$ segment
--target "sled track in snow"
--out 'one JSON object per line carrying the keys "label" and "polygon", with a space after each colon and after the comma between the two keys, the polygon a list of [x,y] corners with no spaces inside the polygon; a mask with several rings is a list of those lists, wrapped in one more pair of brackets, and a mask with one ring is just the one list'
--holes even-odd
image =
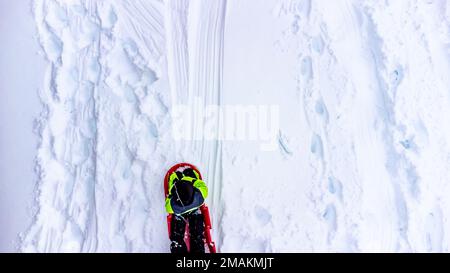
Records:
{"label": "sled track in snow", "polygon": [[198,132],[203,132],[204,116],[199,115],[198,107],[204,107],[210,105],[221,105],[223,54],[226,0],[202,2],[171,1],[166,12],[167,24],[167,36],[171,41],[168,50],[168,62],[169,78],[172,94],[172,102],[191,106],[193,140],[186,140],[178,150],[180,159],[197,164],[203,173],[210,190],[208,201],[213,217],[213,238],[219,241],[219,250],[222,236],[219,228],[221,219],[222,207],[221,193],[222,183],[221,145],[218,128],[216,132],[217,140],[207,140]]}

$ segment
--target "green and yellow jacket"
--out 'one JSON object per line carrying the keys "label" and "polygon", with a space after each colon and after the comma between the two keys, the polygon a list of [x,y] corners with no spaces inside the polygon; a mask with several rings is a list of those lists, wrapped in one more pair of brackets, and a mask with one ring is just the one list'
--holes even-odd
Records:
{"label": "green and yellow jacket", "polygon": [[[187,176],[183,176],[181,179],[174,171],[169,177],[169,182],[168,189],[169,195],[166,197],[165,204],[166,211],[171,214],[181,215],[193,211],[197,209],[202,205],[203,205],[208,194],[208,189],[204,181],[200,180],[198,173],[194,171],[196,178],[191,177]],[[178,179],[182,182],[192,183],[194,189],[194,193],[193,200],[190,204],[183,206],[176,202],[171,193],[173,188],[174,184]]]}

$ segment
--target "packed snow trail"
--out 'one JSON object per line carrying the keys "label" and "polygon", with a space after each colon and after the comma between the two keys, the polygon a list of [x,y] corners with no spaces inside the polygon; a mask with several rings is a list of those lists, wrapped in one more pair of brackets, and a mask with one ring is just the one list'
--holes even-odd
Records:
{"label": "packed snow trail", "polygon": [[219,125],[213,130],[215,137],[206,139],[204,133],[204,117],[199,109],[203,109],[209,105],[221,105],[223,53],[226,1],[176,1],[168,1],[167,10],[167,35],[171,40],[167,55],[170,87],[172,91],[172,100],[175,104],[188,106],[188,112],[182,115],[190,115],[190,129],[182,132],[184,134],[191,134],[191,138],[182,140],[177,148],[179,161],[194,162],[199,166],[208,184],[209,190],[209,205],[213,220],[213,238],[219,237],[217,231],[220,231],[220,223],[222,208],[220,191],[221,187],[221,143],[217,140],[219,135]]}
{"label": "packed snow trail", "polygon": [[[37,160],[39,182],[36,199],[37,215],[22,240],[21,251],[56,252],[167,252],[169,248],[165,219],[162,179],[167,168],[177,162],[188,161],[200,168],[210,189],[208,203],[211,207],[214,237],[221,252],[342,251],[449,251],[449,212],[450,116],[449,70],[450,3],[443,1],[404,0],[384,2],[368,0],[198,1],[169,0],[165,1],[124,0],[115,2],[99,0],[34,0],[34,14],[40,42],[48,62],[44,86],[40,95],[44,107],[39,121],[40,143]],[[243,107],[278,106],[279,117],[274,150],[262,150],[260,141],[249,139],[224,140],[220,137],[224,126],[220,115],[207,122],[202,110],[212,105],[223,108],[239,105]],[[192,118],[179,136],[175,130],[177,119],[172,112],[177,109],[185,110],[182,115]]]}

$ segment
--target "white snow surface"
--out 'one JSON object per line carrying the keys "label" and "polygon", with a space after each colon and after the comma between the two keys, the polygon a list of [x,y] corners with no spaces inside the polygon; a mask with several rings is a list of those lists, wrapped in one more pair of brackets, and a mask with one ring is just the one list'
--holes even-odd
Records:
{"label": "white snow surface", "polygon": [[[38,120],[39,146],[36,159],[37,188],[35,192],[35,215],[20,242],[20,250],[27,252],[169,252],[169,240],[167,235],[162,181],[166,170],[176,162],[187,161],[199,166],[210,191],[208,199],[213,223],[213,236],[221,252],[448,252],[450,245],[450,143],[450,1],[440,0],[263,0],[119,0],[33,0],[33,12],[39,41],[47,61],[44,79],[39,94],[43,108]],[[261,142],[250,138],[230,140],[218,137],[224,125],[219,118],[203,119],[199,110],[211,105],[220,107],[237,106],[278,106],[275,149],[261,149]],[[186,115],[193,116],[191,139],[177,139],[173,133],[176,120],[171,114],[178,105],[188,105]],[[212,138],[201,134],[212,123]]]}
{"label": "white snow surface", "polygon": [[31,10],[31,0],[12,1],[8,0],[0,0],[0,252],[10,252],[15,251],[19,248],[20,236],[32,222],[33,210],[33,191],[35,187],[37,176],[34,171],[36,152],[38,141],[34,132],[34,120],[39,115],[40,109],[38,90],[42,87],[44,71],[46,64],[44,58],[39,52],[39,45],[35,31],[35,25]]}

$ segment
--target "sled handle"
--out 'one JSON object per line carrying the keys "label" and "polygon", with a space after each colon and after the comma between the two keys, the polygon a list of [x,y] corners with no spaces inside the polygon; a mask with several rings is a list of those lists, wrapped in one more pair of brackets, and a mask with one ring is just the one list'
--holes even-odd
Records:
{"label": "sled handle", "polygon": [[173,214],[169,214],[168,213],[167,217],[168,233],[170,239],[171,237],[171,225]]}
{"label": "sled handle", "polygon": [[212,227],[211,222],[208,205],[204,204],[200,207],[200,209],[204,218],[204,222],[205,228],[204,232],[205,234],[206,243],[209,249],[210,253],[216,253],[216,249],[215,242],[212,241],[211,231]]}

